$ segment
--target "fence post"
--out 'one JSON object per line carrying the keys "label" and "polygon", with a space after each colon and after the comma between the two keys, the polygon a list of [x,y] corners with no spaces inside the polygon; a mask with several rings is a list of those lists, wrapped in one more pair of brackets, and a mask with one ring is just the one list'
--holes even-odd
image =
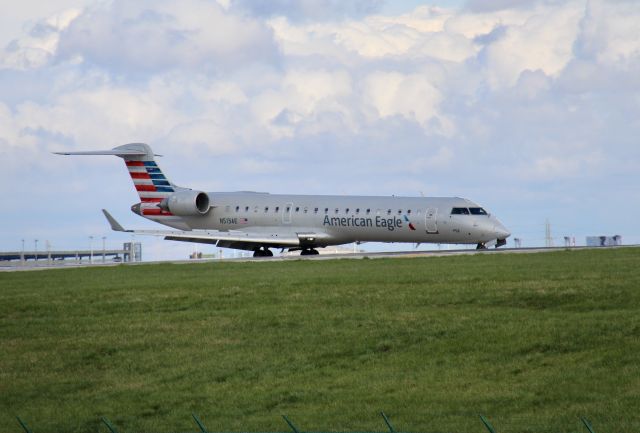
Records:
{"label": "fence post", "polygon": [[25,432],[26,433],[32,433],[32,432],[27,426],[22,419],[18,416],[16,416],[17,420]]}
{"label": "fence post", "polygon": [[282,415],[282,416],[286,422],[293,431],[295,433],[300,433],[300,432],[292,422],[284,415]]}
{"label": "fence post", "polygon": [[102,422],[105,424],[110,431],[112,433],[118,433],[117,429],[114,427],[106,417],[101,417]]}
{"label": "fence post", "polygon": [[194,420],[200,429],[202,433],[208,433],[205,427],[198,417],[194,414],[192,412],[192,416]]}
{"label": "fence post", "polygon": [[486,418],[482,415],[480,415],[480,417],[482,421],[490,433],[496,433],[495,429],[493,427]]}
{"label": "fence post", "polygon": [[391,433],[396,433],[396,432],[390,421],[383,411],[381,414],[390,432]]}
{"label": "fence post", "polygon": [[595,433],[593,429],[593,428],[589,422],[586,418],[582,417],[581,420],[590,433]]}

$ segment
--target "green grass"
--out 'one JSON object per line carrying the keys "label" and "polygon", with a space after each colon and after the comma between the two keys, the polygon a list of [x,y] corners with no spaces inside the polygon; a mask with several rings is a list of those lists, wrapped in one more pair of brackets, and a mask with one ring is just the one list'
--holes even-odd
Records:
{"label": "green grass", "polygon": [[480,432],[484,429],[477,414],[485,414],[499,432],[586,432],[578,417],[587,416],[597,432],[638,432],[640,428],[640,248],[608,250],[563,251],[540,254],[501,254],[434,258],[126,266],[26,272],[0,273],[0,432],[20,432],[15,416],[20,415],[35,432],[107,432],[98,419],[104,414],[123,432],[197,431],[190,414],[196,412],[210,431],[287,431],[280,414],[287,414],[301,430],[314,431],[385,431],[385,424],[377,412],[384,410],[398,430],[414,432]]}

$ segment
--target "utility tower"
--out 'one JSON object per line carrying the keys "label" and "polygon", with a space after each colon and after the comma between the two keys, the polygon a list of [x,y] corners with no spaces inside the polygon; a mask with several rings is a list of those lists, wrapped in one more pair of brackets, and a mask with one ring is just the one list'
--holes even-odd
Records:
{"label": "utility tower", "polygon": [[548,247],[553,247],[553,239],[551,235],[551,227],[550,223],[548,219],[546,219],[545,224],[545,246]]}

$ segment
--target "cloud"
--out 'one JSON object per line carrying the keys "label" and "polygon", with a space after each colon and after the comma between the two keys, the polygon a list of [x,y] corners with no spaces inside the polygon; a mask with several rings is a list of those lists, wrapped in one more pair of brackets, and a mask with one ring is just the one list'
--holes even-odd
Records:
{"label": "cloud", "polygon": [[506,9],[521,8],[531,7],[537,1],[527,0],[468,0],[466,6],[470,10],[474,12],[493,12]]}
{"label": "cloud", "polygon": [[638,57],[640,53],[640,38],[635,25],[640,17],[640,13],[637,6],[634,2],[617,2],[612,6],[609,2],[593,0],[587,3],[585,7],[585,12],[580,22],[580,33],[575,41],[574,50],[577,57],[581,59],[590,59],[602,63],[614,63]]}
{"label": "cloud", "polygon": [[338,20],[346,18],[357,18],[368,15],[380,9],[383,3],[383,0],[234,0],[230,2],[232,8],[248,12],[256,16],[263,16],[267,17],[278,16],[285,16],[295,21],[311,21]]}
{"label": "cloud", "polygon": [[[431,121],[442,122],[438,117],[438,108],[443,96],[429,81],[427,77],[421,74],[404,75],[396,72],[377,72],[369,75],[365,83],[366,91],[366,99],[370,100],[370,104],[375,110],[375,117],[383,118],[395,115],[400,115],[427,127]],[[446,126],[442,125],[444,133]]]}
{"label": "cloud", "polygon": [[597,170],[605,161],[602,155],[597,153],[593,153],[585,155],[569,155],[561,157],[549,156],[539,157],[527,164],[517,169],[515,174],[527,180],[539,180],[571,178],[591,170]]}
{"label": "cloud", "polygon": [[39,21],[31,28],[28,34],[19,39],[14,39],[7,46],[0,62],[0,68],[26,70],[41,67],[50,61],[57,51],[59,45],[60,33],[66,29],[82,12],[78,9],[69,9]]}
{"label": "cloud", "polygon": [[[129,3],[117,0],[37,18],[0,53],[0,181],[12,187],[4,200],[9,209],[4,237],[23,230],[23,220],[45,207],[69,223],[65,233],[73,238],[75,230],[93,230],[103,224],[98,209],[107,206],[120,210],[125,223],[140,224],[126,209],[137,200],[120,161],[97,158],[77,159],[53,157],[49,151],[106,148],[133,141],[148,142],[168,157],[160,161],[175,182],[201,189],[315,193],[464,195],[484,203],[498,214],[521,218],[514,208],[542,208],[549,201],[560,204],[568,196],[612,200],[608,191],[626,185],[632,195],[640,149],[635,141],[640,134],[640,39],[634,25],[640,21],[640,6],[634,2],[581,1],[493,2],[483,9],[423,6],[397,16],[359,8],[360,3],[264,3],[187,1],[178,5],[164,0]],[[326,14],[311,17],[308,11],[326,5]]]}
{"label": "cloud", "polygon": [[116,0],[109,3],[101,4],[85,9],[83,13],[73,20],[61,35],[55,60],[62,61],[80,58],[83,62],[122,73],[156,73],[160,70],[177,69],[200,70],[204,68],[211,71],[224,70],[253,62],[273,62],[279,55],[269,29],[259,21],[228,13],[216,3],[199,0],[187,0],[179,5],[169,1],[153,1],[129,2]]}

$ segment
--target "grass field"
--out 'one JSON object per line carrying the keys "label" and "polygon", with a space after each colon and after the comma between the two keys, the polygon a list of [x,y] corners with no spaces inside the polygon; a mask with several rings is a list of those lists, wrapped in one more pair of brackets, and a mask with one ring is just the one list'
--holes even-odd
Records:
{"label": "grass field", "polygon": [[477,255],[439,258],[143,265],[26,272],[0,273],[0,432],[21,432],[14,415],[23,417],[35,432],[106,432],[98,417],[105,415],[123,432],[197,431],[190,414],[196,412],[210,431],[288,431],[279,415],[286,414],[304,431],[385,431],[379,411],[384,410],[398,430],[413,432],[483,432],[478,414],[485,414],[499,432],[586,432],[578,417],[586,416],[598,432],[640,432],[640,248],[526,254]]}

